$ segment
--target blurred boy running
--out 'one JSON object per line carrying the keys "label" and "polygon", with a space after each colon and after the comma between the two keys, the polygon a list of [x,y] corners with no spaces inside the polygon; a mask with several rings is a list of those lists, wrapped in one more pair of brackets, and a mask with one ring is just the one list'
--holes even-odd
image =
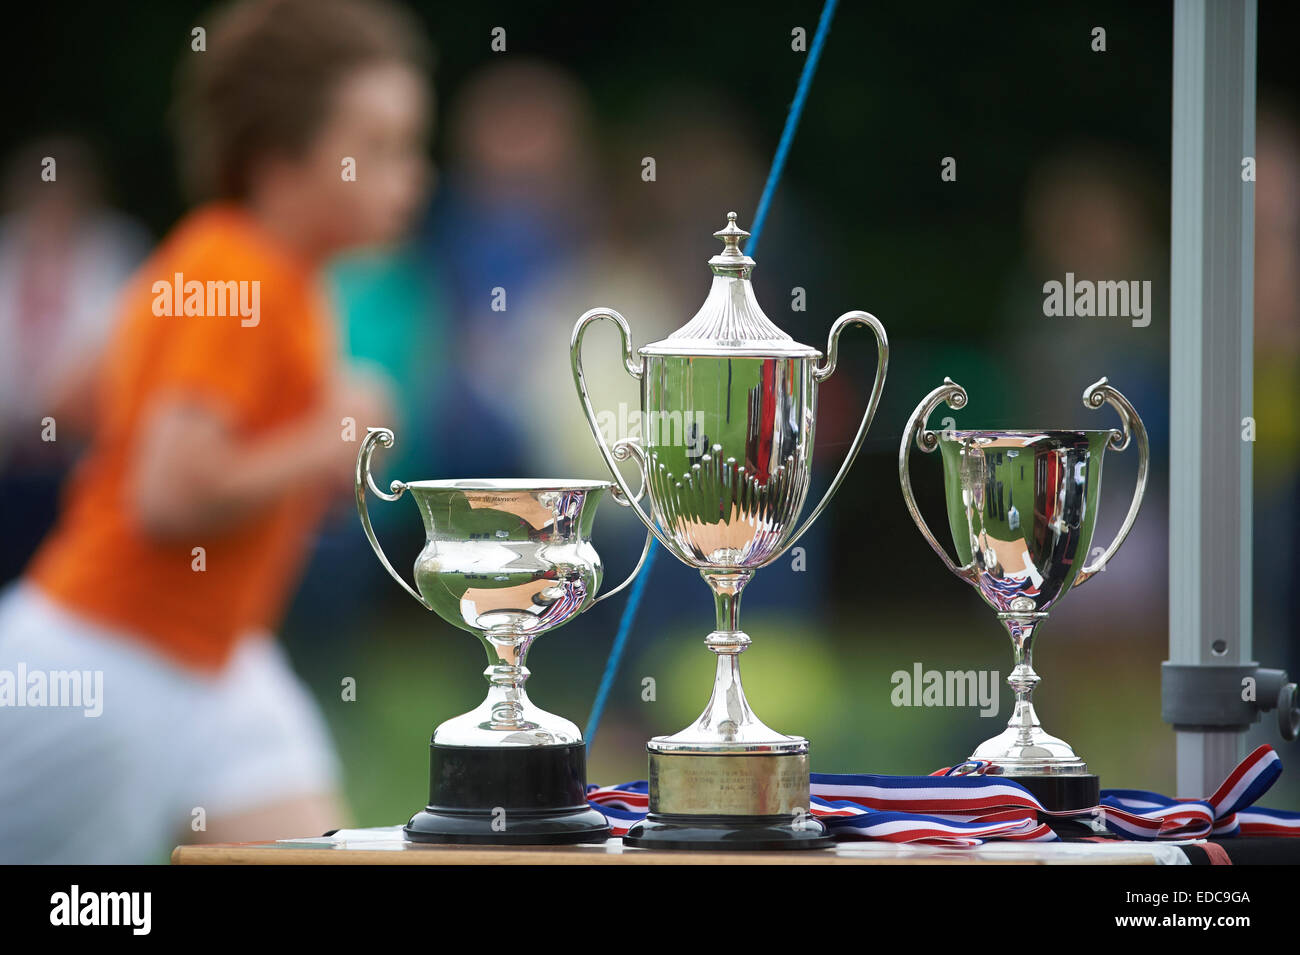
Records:
{"label": "blurred boy running", "polygon": [[[180,837],[215,842],[318,834],[347,822],[338,793],[338,766],[320,714],[270,634],[287,602],[329,496],[350,488],[358,437],[388,416],[385,387],[341,364],[332,314],[317,285],[325,260],[342,249],[400,238],[423,195],[429,96],[420,29],[395,8],[359,0],[245,0],[224,11],[208,32],[206,52],[188,52],[176,113],[187,175],[206,200],[180,221],[130,283],[100,375],[93,447],[66,490],[62,516],[19,583],[0,600],[0,862],[151,862]],[[71,670],[82,680],[79,706],[53,706],[58,674]],[[31,680],[47,683],[42,704]]]}

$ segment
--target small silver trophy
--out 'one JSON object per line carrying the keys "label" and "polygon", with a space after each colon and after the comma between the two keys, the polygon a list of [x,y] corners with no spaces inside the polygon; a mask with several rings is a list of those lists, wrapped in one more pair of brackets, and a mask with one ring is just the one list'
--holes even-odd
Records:
{"label": "small silver trophy", "polygon": [[[1111,404],[1120,416],[1122,429],[1095,431],[928,431],[926,419],[941,403],[958,410],[967,405],[967,392],[949,379],[925,398],[908,421],[899,450],[899,475],[905,502],[922,535],[952,572],[975,587],[1011,636],[1015,664],[1007,681],[1015,693],[1015,706],[1006,731],[978,746],[970,759],[990,762],[984,772],[1009,776],[1035,794],[1049,811],[1066,811],[1098,805],[1099,780],[1066,742],[1044,733],[1030,698],[1039,679],[1031,663],[1036,630],[1062,595],[1103,570],[1128,535],[1139,510],[1147,480],[1149,457],[1148,439],[1139,415],[1125,397],[1103,378],[1083,391],[1083,403],[1090,410]],[[1139,458],[1136,488],[1126,517],[1114,540],[1093,563],[1087,564],[1097,516],[1104,450],[1123,451],[1135,436]],[[909,476],[909,446],[914,439],[921,452],[940,450],[943,462],[948,516],[958,562],[953,562],[928,528],[914,499]]]}
{"label": "small silver trophy", "polygon": [[[607,480],[446,480],[390,483],[390,494],[375,485],[369,464],[377,443],[390,448],[395,437],[389,429],[371,428],[360,447],[356,469],[356,501],[363,529],[382,565],[415,599],[449,623],[478,637],[488,653],[488,695],[476,709],[438,725],[431,738],[430,804],[411,818],[404,831],[411,841],[504,844],[545,844],[602,841],[609,835],[605,816],[586,803],[585,745],[576,724],[533,705],[525,690],[527,653],[538,636],[561,626],[595,603],[624,589],[639,572],[650,544],[649,534],[635,570],[620,586],[597,597],[603,574],[602,562],[590,539],[597,506],[607,490],[620,494]],[[385,501],[396,501],[408,490],[418,508],[426,529],[426,544],[414,564],[415,588],[392,568],[373,531],[366,503],[366,488]]]}
{"label": "small silver trophy", "polygon": [[[707,299],[691,321],[664,340],[642,347],[634,358],[628,321],[612,309],[593,309],[580,317],[572,335],[571,358],[577,391],[603,458],[640,519],[670,553],[699,571],[715,597],[716,625],[704,643],[717,657],[712,695],[700,718],[682,732],[649,740],[649,816],[628,831],[626,844],[659,848],[815,848],[830,844],[822,824],[809,815],[809,744],[803,737],[784,735],[766,726],[751,709],[741,684],[738,656],[752,641],[739,627],[740,595],[757,570],[778,559],[822,512],[843,481],[864,440],[883,391],[888,353],[886,333],[878,319],[863,311],[846,312],[831,327],[827,353],[796,342],[767,318],[757,303],[749,277],[755,263],[738,245],[748,236],[730,212],[726,226],[716,234],[725,249],[708,261],[714,275]],[[835,371],[840,332],[854,323],[872,328],[878,343],[878,369],[862,423],[827,493],[801,524],[798,520],[808,492],[816,421],[817,386]],[[641,383],[642,438],[605,443],[585,384],[581,358],[582,337],[590,324],[604,318],[616,323],[621,333],[624,368]],[[637,464],[652,513],[642,508],[615,464],[630,458]]]}

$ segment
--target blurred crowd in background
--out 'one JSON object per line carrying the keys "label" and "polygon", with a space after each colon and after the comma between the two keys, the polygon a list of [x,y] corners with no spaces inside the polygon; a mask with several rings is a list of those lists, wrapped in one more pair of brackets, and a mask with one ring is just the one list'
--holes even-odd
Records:
{"label": "blurred crowd in background", "polygon": [[[778,561],[747,594],[744,621],[756,644],[743,660],[750,697],[767,723],[812,738],[814,770],[925,773],[960,760],[1007,718],[980,719],[976,710],[898,710],[888,702],[896,669],[1010,669],[1009,647],[992,614],[936,561],[906,515],[895,475],[899,436],[910,409],[947,375],[966,386],[972,401],[955,419],[966,428],[1113,427],[1079,402],[1086,385],[1105,374],[1139,409],[1152,440],[1153,477],[1135,530],[1089,598],[1063,601],[1039,643],[1044,725],[1072,742],[1110,786],[1171,790],[1173,734],[1159,719],[1159,663],[1167,654],[1170,10],[1094,3],[1088,16],[1047,5],[975,16],[956,3],[841,11],[756,258],[755,286],[765,311],[798,340],[820,347],[839,312],[865,307],[885,322],[893,350],[884,399],[864,452],[832,508],[805,541],[806,570]],[[573,389],[567,352],[574,320],[589,307],[612,306],[628,317],[638,347],[681,326],[705,298],[714,232],[733,208],[749,226],[804,55],[790,50],[791,27],[814,28],[820,4],[807,1],[737,20],[678,3],[656,17],[631,11],[549,19],[521,4],[483,4],[474,13],[415,4],[437,48],[437,182],[419,227],[403,244],[349,257],[330,270],[346,350],[389,376],[396,401],[396,447],[376,459],[381,479],[604,475]],[[16,578],[55,516],[60,485],[76,459],[118,290],[182,209],[155,95],[137,91],[166,85],[201,11],[160,4],[103,22],[74,77],[34,86],[4,131],[4,207],[0,236],[0,583]],[[336,732],[360,825],[398,822],[423,799],[424,748],[431,726],[479,702],[482,661],[473,642],[410,602],[376,562],[352,511],[343,505],[323,529],[282,635]],[[1262,3],[1255,246],[1255,645],[1257,660],[1299,673],[1300,522],[1300,140],[1294,84]],[[713,661],[699,643],[711,625],[709,592],[692,571],[660,557],[590,761],[590,779],[607,783],[644,776],[643,740],[684,726],[706,702]],[[533,699],[583,725],[624,604],[616,598],[538,644],[531,658]],[[826,485],[856,428],[875,368],[866,335],[844,339],[841,370],[821,393],[814,496]],[[1078,278],[1152,281],[1152,323],[1044,317],[1042,285],[1071,271]],[[639,398],[608,329],[588,335],[586,365],[598,409],[637,409]],[[607,503],[594,533],[612,583],[636,560],[643,534],[630,515]],[[405,571],[424,540],[413,505],[371,506],[390,558]],[[1096,543],[1104,544],[1122,521],[1137,467],[1133,453],[1109,456]],[[932,526],[942,519],[939,462],[913,460],[914,483]],[[57,192],[38,180],[39,156],[64,158]],[[339,679],[359,677],[358,703],[337,703]],[[1091,20],[1108,26],[1109,51],[1089,50]],[[492,52],[490,29],[506,27],[507,52]],[[942,157],[956,157],[956,182],[940,180]],[[640,699],[645,675],[658,681],[657,702]],[[41,440],[45,417],[58,419],[58,441]],[[794,287],[806,289],[807,311],[791,310]],[[149,47],[127,72],[110,63]],[[1258,739],[1277,742],[1268,721]]]}

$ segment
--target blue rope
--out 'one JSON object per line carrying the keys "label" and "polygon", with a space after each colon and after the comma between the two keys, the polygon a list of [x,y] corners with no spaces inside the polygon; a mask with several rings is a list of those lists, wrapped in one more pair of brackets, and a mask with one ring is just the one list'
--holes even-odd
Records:
{"label": "blue rope", "polygon": [[785,162],[798,125],[825,40],[829,32],[837,0],[826,0],[811,47],[809,51],[776,153],[761,197],[744,251],[752,257],[757,249],[760,237],[771,202],[784,169]]}
{"label": "blue rope", "polygon": [[[768,177],[761,197],[744,251],[751,257],[757,247],[770,204],[780,179],[807,97],[838,0],[826,0],[812,44],[809,50]],[[659,545],[656,540],[651,540],[645,564],[632,586],[584,733],[587,748],[590,752],[608,696],[614,682],[631,629],[637,615]]]}
{"label": "blue rope", "polygon": [[631,628],[637,614],[659,545],[657,541],[652,539],[646,557],[645,564],[632,586],[592,709],[583,735],[589,751],[610,691],[612,687]]}

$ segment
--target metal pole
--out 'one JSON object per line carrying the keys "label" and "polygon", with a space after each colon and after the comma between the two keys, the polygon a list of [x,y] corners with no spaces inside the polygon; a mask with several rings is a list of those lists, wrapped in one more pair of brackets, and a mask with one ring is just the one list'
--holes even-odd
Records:
{"label": "metal pole", "polygon": [[[1254,182],[1243,180],[1243,158],[1254,156],[1257,10],[1255,0],[1176,0],[1174,12],[1171,257],[1170,664],[1228,670],[1251,664],[1252,535],[1251,442],[1243,439],[1243,418],[1252,415]],[[1203,798],[1223,780],[1244,754],[1245,726],[1176,726],[1178,796]],[[1172,691],[1166,674],[1166,698]]]}

